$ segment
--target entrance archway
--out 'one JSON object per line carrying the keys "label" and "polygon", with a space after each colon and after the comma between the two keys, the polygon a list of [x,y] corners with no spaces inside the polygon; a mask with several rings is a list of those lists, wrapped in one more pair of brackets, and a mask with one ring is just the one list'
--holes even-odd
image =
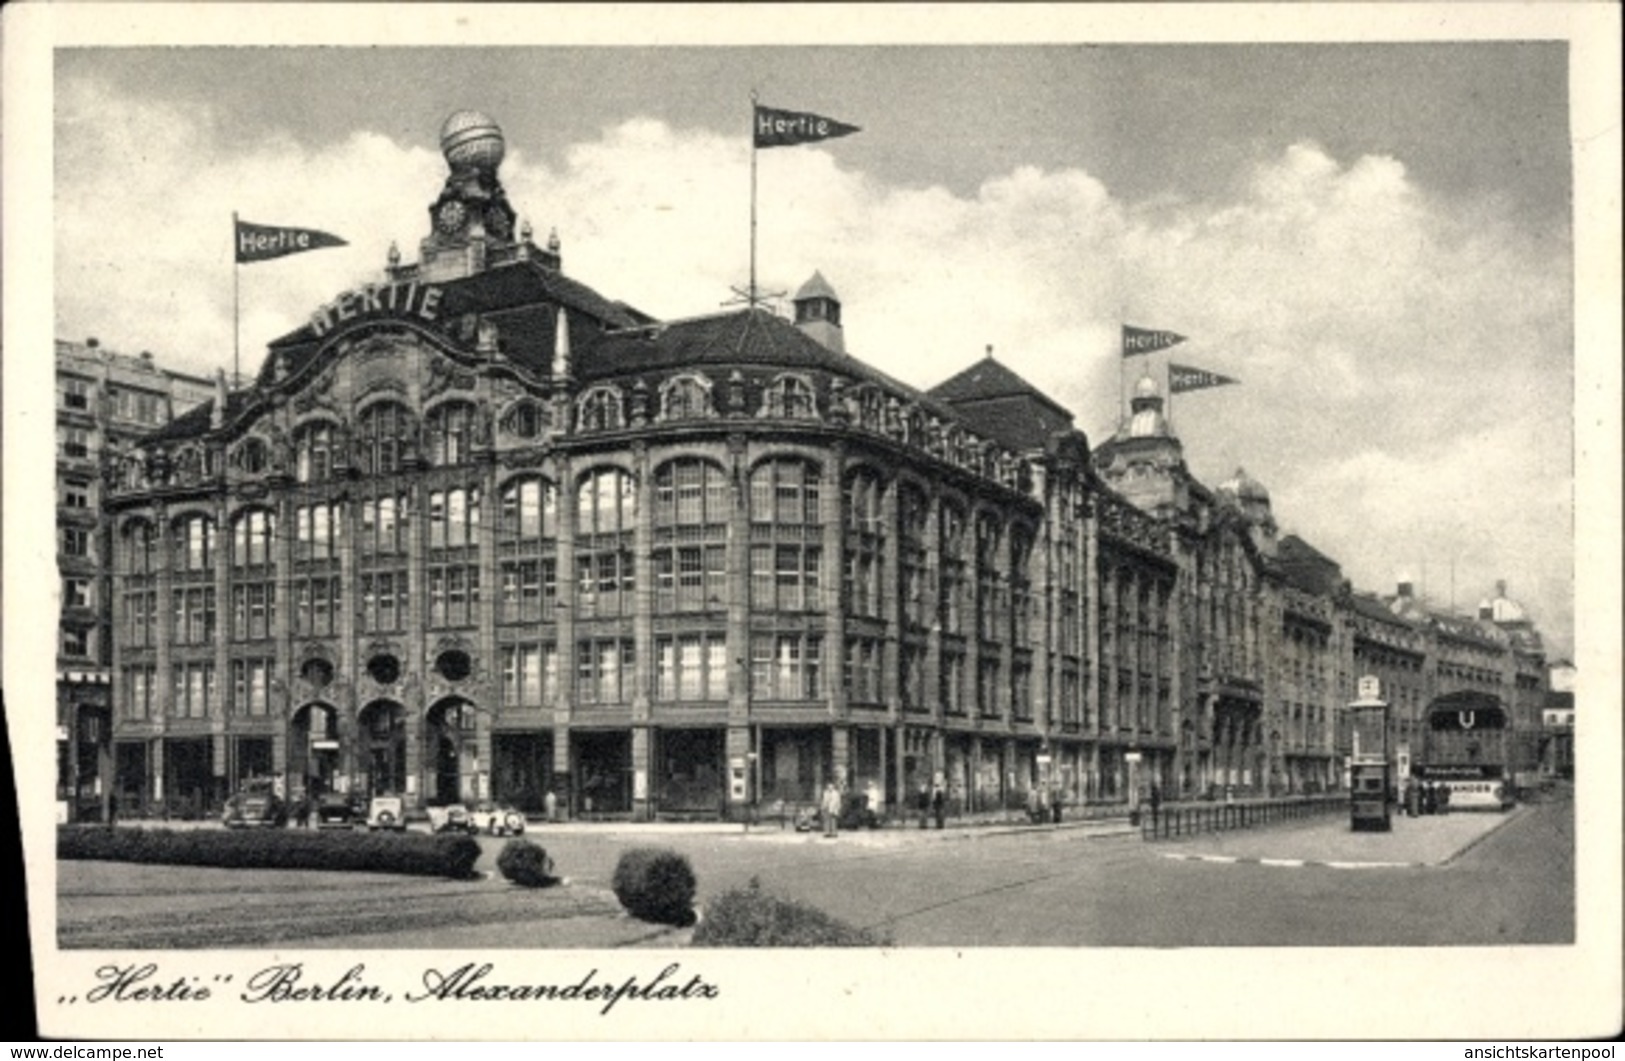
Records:
{"label": "entrance archway", "polygon": [[444,805],[478,799],[477,787],[478,759],[476,726],[477,710],[471,702],[460,698],[447,698],[429,708],[425,737],[426,761],[430,768],[429,788],[424,797],[429,805]]}
{"label": "entrance archway", "polygon": [[305,796],[315,798],[333,790],[338,769],[339,749],[337,710],[331,705],[320,702],[310,702],[297,709],[290,720],[287,768],[289,798],[296,799]]}
{"label": "entrance archway", "polygon": [[380,700],[369,704],[358,714],[358,747],[356,791],[368,796],[380,794],[404,794],[406,790],[406,712],[402,705],[394,701]]}

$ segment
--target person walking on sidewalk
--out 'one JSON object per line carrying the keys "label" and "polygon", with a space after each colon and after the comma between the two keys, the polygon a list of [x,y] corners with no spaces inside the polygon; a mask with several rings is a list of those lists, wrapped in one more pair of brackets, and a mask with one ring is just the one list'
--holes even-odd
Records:
{"label": "person walking on sidewalk", "polygon": [[922,781],[919,786],[917,798],[917,808],[919,815],[919,827],[923,830],[927,828],[931,809],[931,798],[930,787],[926,782]]}
{"label": "person walking on sidewalk", "polygon": [[933,788],[931,799],[932,812],[935,820],[935,826],[937,830],[943,830],[945,818],[945,796],[942,786],[938,785]]}
{"label": "person walking on sidewalk", "polygon": [[835,838],[837,833],[837,824],[841,806],[841,796],[835,784],[832,780],[825,783],[820,806],[823,819],[823,833],[826,838]]}

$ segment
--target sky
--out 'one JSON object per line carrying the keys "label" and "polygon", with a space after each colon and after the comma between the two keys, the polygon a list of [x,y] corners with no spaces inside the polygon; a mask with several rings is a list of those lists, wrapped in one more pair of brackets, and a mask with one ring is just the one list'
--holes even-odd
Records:
{"label": "sky", "polygon": [[[764,289],[791,293],[817,268],[840,293],[848,351],[921,389],[946,379],[993,347],[994,356],[1067,407],[1093,443],[1117,429],[1124,387],[1171,360],[1236,377],[1241,384],[1177,396],[1170,412],[1193,474],[1213,486],[1242,468],[1270,488],[1277,523],[1339,561],[1357,589],[1385,593],[1408,577],[1437,604],[1471,609],[1503,579],[1546,634],[1550,656],[1571,654],[1574,632],[1574,301],[1567,46],[1559,41],[1414,44],[473,48],[82,48],[57,51],[54,122],[55,331],[206,375],[233,365],[235,337],[244,374],[257,370],[266,346],[340,291],[379,274],[392,240],[413,261],[445,173],[437,132],[451,111],[476,108],[497,120],[507,140],[501,181],[539,241],[556,228],[567,274],[660,318],[713,313],[749,274],[750,92],[772,107],[818,112],[862,127],[849,138],[758,153],[758,271]],[[231,212],[251,221],[329,230],[350,245],[241,268],[233,279]],[[1120,323],[1175,330],[1189,339],[1169,354],[1123,362],[1116,343]]]}

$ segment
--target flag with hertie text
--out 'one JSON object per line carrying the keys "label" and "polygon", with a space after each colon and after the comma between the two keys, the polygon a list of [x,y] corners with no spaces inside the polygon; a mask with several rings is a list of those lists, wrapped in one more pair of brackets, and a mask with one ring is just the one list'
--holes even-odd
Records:
{"label": "flag with hertie text", "polygon": [[1239,383],[1236,379],[1203,369],[1170,363],[1168,367],[1169,390],[1171,394],[1207,388]]}
{"label": "flag with hertie text", "polygon": [[237,263],[251,263],[333,246],[346,246],[348,241],[327,232],[293,227],[261,225],[234,219],[235,231],[235,259]]}
{"label": "flag with hertie text", "polygon": [[1140,328],[1124,324],[1122,328],[1122,356],[1126,358],[1155,352],[1169,348],[1185,341],[1186,337],[1171,331]]}
{"label": "flag with hertie text", "polygon": [[756,105],[754,109],[754,147],[759,148],[790,146],[844,136],[860,131],[860,127],[815,114],[777,109]]}

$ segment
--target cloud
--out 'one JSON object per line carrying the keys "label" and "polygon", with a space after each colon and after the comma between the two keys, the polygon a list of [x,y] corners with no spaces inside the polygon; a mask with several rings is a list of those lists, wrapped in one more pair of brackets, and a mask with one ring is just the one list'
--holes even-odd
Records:
{"label": "cloud", "polygon": [[[1273,488],[1278,518],[1339,558],[1362,586],[1386,588],[1398,563],[1456,564],[1463,600],[1506,576],[1554,633],[1571,621],[1571,292],[1567,235],[1521,229],[1494,200],[1452,201],[1415,184],[1399,157],[1341,159],[1305,140],[1254,159],[1220,197],[1124,202],[1087,171],[1016,166],[964,196],[929,184],[895,187],[842,165],[839,143],[758,152],[758,275],[764,290],[790,293],[818,268],[841,294],[849,350],[917,387],[941,381],[994,344],[997,357],[1072,409],[1093,440],[1113,429],[1126,383],[1147,366],[1121,364],[1114,348],[1119,321],[1173,329],[1192,337],[1172,358],[1241,378],[1242,386],[1178,397],[1170,410],[1195,473],[1214,483],[1241,463]],[[57,327],[64,338],[95,334],[114,349],[152,349],[164,362],[203,372],[230,363],[233,335],[229,216],[335,231],[352,245],[242,268],[240,325],[245,372],[257,367],[267,341],[301,323],[313,307],[380,269],[391,238],[410,261],[445,173],[437,153],[364,130],[318,152],[283,134],[238,147],[220,135],[225,119],[209,110],[115,95],[94,80],[68,80],[57,89]],[[750,147],[738,138],[637,117],[605,128],[541,164],[542,145],[510,144],[502,175],[512,203],[542,237],[557,228],[568,273],[609,295],[664,317],[711,313],[749,280]]]}

